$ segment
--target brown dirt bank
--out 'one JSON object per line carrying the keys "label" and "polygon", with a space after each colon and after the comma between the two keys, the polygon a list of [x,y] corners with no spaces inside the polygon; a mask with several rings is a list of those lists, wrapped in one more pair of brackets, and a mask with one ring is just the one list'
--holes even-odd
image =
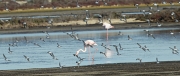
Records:
{"label": "brown dirt bank", "polygon": [[57,67],[51,68],[28,69],[14,70],[1,70],[0,72],[1,76],[171,76],[180,75],[180,61],[169,61],[165,62],[161,62],[158,64],[155,62],[137,63],[126,63],[108,64],[99,64],[95,65],[83,66],[78,67],[78,66],[69,67],[65,67],[61,68],[61,69]]}
{"label": "brown dirt bank", "polygon": [[[44,27],[34,27],[26,29],[25,28],[17,29],[2,29],[0,30],[0,34],[8,34],[23,33],[33,33],[46,31],[51,32],[58,32],[58,31],[60,32],[69,31],[71,30],[71,26],[51,26],[50,28]],[[110,29],[113,30],[130,29],[140,29],[155,28],[172,28],[170,27],[179,28],[180,26],[180,24],[178,23],[163,23],[161,27],[157,27],[157,24],[155,23],[151,23],[152,26],[150,28],[149,25],[145,22],[146,23],[142,22],[140,23],[129,23],[115,24],[111,24],[116,28]],[[77,26],[72,26],[73,30],[76,31],[88,31],[92,30],[90,31],[97,30],[105,30],[103,26],[101,25],[103,24],[90,24],[92,25],[83,26],[85,25]],[[140,25],[141,25],[141,27],[137,26]]]}

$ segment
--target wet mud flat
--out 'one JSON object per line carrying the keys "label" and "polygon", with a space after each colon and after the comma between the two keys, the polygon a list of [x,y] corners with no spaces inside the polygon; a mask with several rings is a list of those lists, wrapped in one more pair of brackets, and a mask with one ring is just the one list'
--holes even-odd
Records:
{"label": "wet mud flat", "polygon": [[10,70],[0,70],[1,76],[37,76],[41,75],[42,76],[64,76],[62,75],[71,76],[86,76],[84,75],[93,76],[164,76],[166,75],[171,76],[180,75],[180,61],[165,61],[161,62],[160,60],[160,63],[152,62],[148,62],[126,63],[122,63],[104,64],[91,65],[85,66],[76,66],[66,67],[58,68],[60,67],[46,68],[38,68],[28,69]]}

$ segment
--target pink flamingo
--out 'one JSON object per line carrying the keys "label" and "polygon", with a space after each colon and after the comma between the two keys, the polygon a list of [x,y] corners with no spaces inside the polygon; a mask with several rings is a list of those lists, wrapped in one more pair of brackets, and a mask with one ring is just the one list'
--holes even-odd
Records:
{"label": "pink flamingo", "polygon": [[[92,40],[85,40],[87,41],[82,40],[84,44],[84,49],[80,49],[76,52],[77,53],[73,55],[75,56],[79,56],[78,55],[80,51],[85,52],[86,52],[87,47],[92,47],[98,44],[95,44],[97,43]],[[90,51],[89,49],[89,54],[91,54]],[[97,50],[97,49],[96,48],[96,50]]]}
{"label": "pink flamingo", "polygon": [[107,33],[106,37],[107,35],[107,42],[108,40],[108,29],[113,28],[115,27],[110,24],[105,22],[104,22],[102,26],[105,26],[106,31],[107,29],[106,35]]}

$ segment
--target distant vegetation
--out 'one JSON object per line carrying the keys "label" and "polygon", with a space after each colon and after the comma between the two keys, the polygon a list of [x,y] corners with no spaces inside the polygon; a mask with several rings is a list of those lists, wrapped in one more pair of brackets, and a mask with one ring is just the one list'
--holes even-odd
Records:
{"label": "distant vegetation", "polygon": [[[0,11],[2,11],[6,10],[12,12],[10,11],[14,11],[18,9],[21,9],[28,12],[27,10],[30,9],[38,9],[53,8],[55,9],[60,7],[63,8],[74,8],[80,6],[79,8],[84,7],[91,7],[89,8],[100,6],[111,8],[113,6],[126,6],[128,5],[134,7],[137,3],[139,6],[143,5],[148,8],[147,5],[153,6],[153,3],[168,5],[173,5],[173,3],[179,4],[180,5],[178,2],[180,0],[100,0],[97,2],[95,2],[99,0],[80,0],[77,3],[77,0],[0,0]],[[68,22],[74,20],[74,21],[79,20],[84,20],[85,18],[85,14],[83,15],[77,15],[76,17],[70,16],[63,16],[55,18],[37,18],[39,19],[34,18],[30,18],[22,17],[24,18],[19,18],[15,16],[10,20],[0,20],[0,28],[3,29],[22,28],[24,24],[23,24],[25,21],[29,28],[30,27],[36,27],[36,26],[40,27],[49,26],[53,26],[53,23],[64,22]],[[146,21],[148,19],[152,22],[178,22],[180,19],[180,9],[168,9],[164,10],[159,10],[161,11],[155,10],[148,10],[153,14],[145,15],[141,15],[143,14],[137,15],[126,15],[126,18],[135,18],[138,20]],[[103,16],[103,19],[111,18],[114,19],[123,18],[123,17],[120,12],[115,12],[111,11],[113,12],[106,12],[98,13]],[[16,1],[27,1],[27,4],[26,2],[22,4],[17,3]],[[90,13],[91,17],[94,14]],[[52,19],[54,21],[49,21]],[[165,2],[162,2],[163,1]]]}
{"label": "distant vegetation", "polygon": [[26,9],[31,9],[48,8],[53,8],[55,9],[60,7],[63,8],[68,8],[81,7],[85,7],[102,6],[112,6],[121,5],[121,6],[125,5],[129,5],[140,4],[138,5],[144,4],[146,5],[155,3],[162,4],[164,3],[169,4],[176,3],[180,2],[179,0],[0,0],[0,11],[7,10],[13,11],[14,10],[21,9],[25,10]]}

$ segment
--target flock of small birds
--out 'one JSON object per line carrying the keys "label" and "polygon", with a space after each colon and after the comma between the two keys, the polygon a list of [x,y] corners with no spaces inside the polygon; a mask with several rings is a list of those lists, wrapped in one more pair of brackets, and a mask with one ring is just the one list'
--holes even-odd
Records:
{"label": "flock of small birds", "polygon": [[[123,46],[120,44],[122,43],[120,43],[116,45],[113,44],[107,45],[104,43],[101,44],[101,46],[106,50],[108,50],[115,51],[111,49],[114,48],[118,56],[122,55],[121,52],[122,51],[124,50]],[[71,33],[67,32],[62,32],[71,38],[78,41],[82,42],[82,44],[86,44],[83,42],[86,41],[81,39],[77,36],[79,35],[73,31],[72,26],[71,29]],[[7,44],[9,45],[7,53],[8,52],[9,54],[13,54],[14,52],[15,51],[11,50],[11,47],[18,47],[18,43],[21,41],[19,39],[15,38],[15,41],[13,43]],[[137,43],[137,47],[138,45],[141,50],[142,48],[142,51],[147,52],[151,52],[151,50],[146,46],[148,45],[142,45],[141,43]],[[27,43],[32,44],[35,46],[39,47],[43,47],[41,45],[35,42],[29,41],[26,36],[24,36],[24,40],[23,41]],[[75,62],[77,65],[79,67],[81,63],[82,63],[84,59],[87,59],[85,58],[81,58],[79,55],[73,54],[78,60]],[[157,39],[155,38],[159,36],[154,36],[152,32],[151,34],[151,31],[147,30],[142,30],[146,33],[147,37],[152,37],[152,39]],[[132,40],[133,40],[132,36],[131,38],[130,35],[126,35],[120,31],[118,33],[117,31],[117,36],[127,36],[127,40],[131,41]],[[179,50],[178,50],[175,45],[174,47],[169,47],[171,51],[172,49],[172,54],[176,54],[177,55],[179,54]],[[52,53],[54,52],[48,51],[47,50],[47,54],[49,54],[52,59],[57,60],[59,59]],[[23,56],[25,59],[26,60],[29,62],[31,62],[31,58],[29,57],[27,56],[29,55],[23,55]],[[11,61],[13,61],[8,58],[8,56],[7,58],[5,54],[3,54],[4,60],[9,62]],[[100,51],[99,53],[103,55],[105,56],[103,57],[107,57],[107,55],[106,51]],[[171,31],[169,31],[169,35],[171,36],[172,34],[172,37],[176,38],[175,33]],[[47,31],[43,33],[47,34],[46,35],[46,39],[50,39],[50,36],[48,32]],[[58,45],[55,47],[59,48],[64,47],[58,43],[55,43]],[[39,38],[40,41],[45,42],[46,42],[46,40],[42,38]],[[140,58],[135,59],[141,63],[142,61],[142,59]],[[62,68],[63,67],[59,61],[59,68]],[[158,58],[156,58],[156,62],[159,63]],[[94,47],[92,46],[88,46],[92,48]]]}

